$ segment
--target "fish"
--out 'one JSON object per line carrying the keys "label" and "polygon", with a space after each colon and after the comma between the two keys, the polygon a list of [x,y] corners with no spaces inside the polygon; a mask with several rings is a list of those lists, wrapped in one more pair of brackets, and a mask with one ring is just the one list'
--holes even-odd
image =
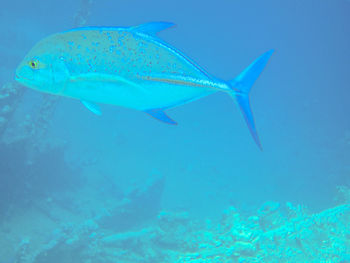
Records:
{"label": "fish", "polygon": [[230,95],[237,103],[253,138],[258,147],[262,150],[262,146],[257,131],[249,100],[249,91],[265,67],[274,50],[269,50],[255,60],[233,80],[222,80],[211,75],[187,56],[158,37],[158,33],[176,25],[172,22],[160,22],[152,22],[130,27],[90,27],[76,28],[48,36],[37,43],[26,55],[17,68],[15,74],[15,80],[24,86],[46,93],[80,100],[85,107],[95,114],[100,115],[101,111],[99,104],[110,104],[142,111],[165,123],[174,125],[178,123],[166,114],[166,110],[194,101],[217,92],[224,92]]}

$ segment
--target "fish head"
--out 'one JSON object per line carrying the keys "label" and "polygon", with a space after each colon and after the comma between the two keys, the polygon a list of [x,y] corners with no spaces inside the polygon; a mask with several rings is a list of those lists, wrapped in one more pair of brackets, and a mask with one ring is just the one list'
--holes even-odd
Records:
{"label": "fish head", "polygon": [[69,74],[62,55],[58,47],[51,43],[43,45],[39,42],[25,57],[16,69],[16,73],[15,80],[27,87],[43,92],[54,94],[58,94],[64,87],[66,81],[68,80]]}

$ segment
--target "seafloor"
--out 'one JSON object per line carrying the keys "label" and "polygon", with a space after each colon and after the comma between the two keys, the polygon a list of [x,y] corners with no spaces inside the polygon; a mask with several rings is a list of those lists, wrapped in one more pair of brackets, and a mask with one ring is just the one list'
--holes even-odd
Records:
{"label": "seafloor", "polygon": [[242,213],[232,206],[222,212],[221,220],[201,219],[192,215],[187,211],[163,211],[161,203],[165,181],[165,177],[155,177],[146,185],[126,190],[122,190],[108,177],[93,169],[93,161],[83,163],[74,167],[64,158],[65,145],[45,138],[50,116],[57,102],[54,98],[45,97],[36,119],[28,115],[27,119],[18,123],[13,115],[14,110],[20,99],[23,89],[12,82],[1,87],[0,102],[3,110],[0,117],[0,172],[1,176],[0,193],[0,263],[89,263],[148,263],[253,262],[350,262],[350,189],[344,186],[339,186],[336,206],[317,213],[312,213],[303,205],[287,203],[268,202],[255,211]]}
{"label": "seafloor", "polygon": [[[350,189],[341,188],[344,204],[315,214],[308,213],[305,207],[288,204],[282,206],[273,202],[264,204],[255,214],[243,216],[233,207],[229,207],[224,211],[220,222],[214,223],[209,220],[195,220],[186,212],[159,211],[152,220],[151,214],[145,215],[142,204],[132,204],[133,200],[124,200],[116,206],[98,214],[90,208],[84,196],[89,193],[90,198],[96,198],[95,205],[104,201],[87,190],[37,201],[26,208],[11,207],[11,213],[1,220],[0,233],[0,255],[2,262],[31,263],[58,263],[99,262],[103,263],[168,262],[198,263],[205,262],[350,262]],[[152,194],[147,190],[141,194],[144,198]],[[145,218],[135,218],[142,214]]]}

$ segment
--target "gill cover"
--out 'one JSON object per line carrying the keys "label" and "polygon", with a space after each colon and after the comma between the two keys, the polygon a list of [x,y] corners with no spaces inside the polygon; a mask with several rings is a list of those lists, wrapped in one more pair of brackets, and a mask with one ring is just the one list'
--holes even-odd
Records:
{"label": "gill cover", "polygon": [[54,83],[57,84],[68,81],[69,80],[70,74],[66,65],[63,57],[61,57],[51,65],[53,80]]}
{"label": "gill cover", "polygon": [[44,88],[48,93],[57,94],[63,94],[66,86],[70,78],[70,74],[63,58],[60,58],[56,60],[49,66],[50,76],[50,81],[48,81],[49,86]]}

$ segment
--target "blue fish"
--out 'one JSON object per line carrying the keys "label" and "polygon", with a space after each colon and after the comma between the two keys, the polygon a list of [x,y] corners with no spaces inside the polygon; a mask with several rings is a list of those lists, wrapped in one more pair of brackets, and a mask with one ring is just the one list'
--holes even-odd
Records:
{"label": "blue fish", "polygon": [[91,111],[96,114],[101,114],[98,103],[117,105],[142,111],[163,122],[170,124],[177,124],[164,112],[168,109],[190,102],[219,91],[228,93],[238,104],[256,144],[261,148],[261,144],[257,133],[249,103],[249,91],[268,61],[273,52],[269,51],[258,58],[235,79],[228,81],[221,80],[209,74],[186,56],[156,36],[158,32],[173,26],[173,23],[163,22],[153,22],[131,27],[97,27],[79,28],[49,36],[38,42],[25,57],[16,70],[16,80],[25,86],[47,93],[78,99]]}

